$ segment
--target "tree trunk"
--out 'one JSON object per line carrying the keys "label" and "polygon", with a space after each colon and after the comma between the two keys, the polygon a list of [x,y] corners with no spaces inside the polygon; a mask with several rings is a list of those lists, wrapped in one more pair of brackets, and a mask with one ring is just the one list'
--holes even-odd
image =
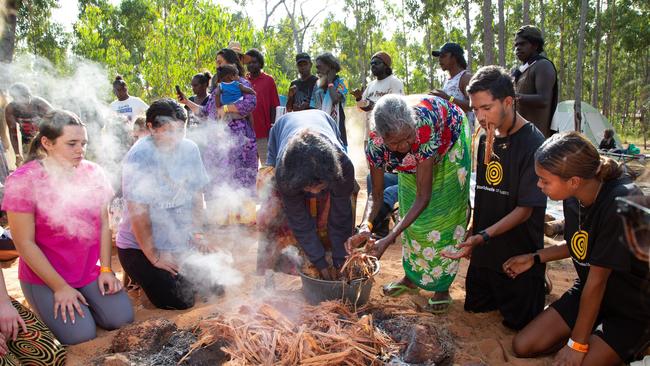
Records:
{"label": "tree trunk", "polygon": [[598,103],[599,81],[599,51],[601,39],[600,11],[601,4],[601,0],[596,0],[596,16],[595,39],[595,43],[593,57],[593,80],[592,85],[593,85],[591,97],[591,103],[594,108],[598,109]]}
{"label": "tree trunk", "polygon": [[162,15],[163,21],[163,26],[164,32],[163,30],[164,38],[163,42],[164,62],[164,71],[166,80],[170,80],[169,69],[170,62],[169,58],[168,45],[168,30],[167,19],[169,10],[168,7],[169,6],[166,0],[163,5]]}
{"label": "tree trunk", "polygon": [[368,37],[372,38],[372,34],[370,33],[365,20],[365,10],[359,1],[354,1],[354,10],[357,33],[356,38],[357,38],[358,56],[357,58],[359,69],[361,73],[361,80],[362,88],[365,88],[367,77],[367,66],[369,57],[367,57],[368,41]]}
{"label": "tree trunk", "polygon": [[493,18],[491,4],[491,0],[483,0],[483,14],[484,18],[483,23],[483,48],[484,60],[483,65],[489,65],[494,64],[494,47],[493,22]]}
{"label": "tree trunk", "polygon": [[560,27],[560,38],[559,45],[560,61],[558,73],[558,100],[562,100],[566,98],[563,97],[564,81],[565,66],[564,47],[564,39],[565,29],[564,10],[564,6],[563,1],[559,1],[559,5]]}
{"label": "tree trunk", "polygon": [[[646,150],[648,149],[648,122],[646,119],[648,112],[648,106],[645,102],[641,106],[641,124],[643,131],[643,149]],[[650,52],[646,47],[645,54],[645,60],[644,65],[645,73],[643,85],[646,86],[650,83]],[[642,100],[648,100],[648,88],[644,86],[641,96]]]}
{"label": "tree trunk", "polygon": [[464,0],[464,8],[466,28],[466,38],[467,58],[468,70],[472,70],[472,57],[473,59],[472,46],[473,42],[471,30],[470,14],[469,7],[470,0]]}
{"label": "tree trunk", "polygon": [[529,25],[530,23],[530,15],[529,17],[530,9],[530,0],[523,0],[523,10],[522,8],[523,16],[523,24],[521,25]]}
{"label": "tree trunk", "polygon": [[265,20],[263,26],[263,32],[266,33],[269,27],[270,18],[272,17],[274,13],[277,9],[284,1],[284,0],[279,1],[273,5],[272,6],[270,10],[269,9],[269,1],[265,0],[264,4],[265,16]]}
{"label": "tree trunk", "polygon": [[506,52],[505,31],[504,8],[504,0],[497,0],[498,2],[499,31],[498,39],[499,47],[499,65],[505,68],[506,64],[505,56]]}
{"label": "tree trunk", "polygon": [[583,59],[585,40],[584,41],[586,16],[588,9],[588,0],[581,0],[579,31],[578,40],[579,38],[576,66],[576,76],[574,90],[574,125],[575,131],[581,131],[581,121],[582,123],[581,107],[583,76]]}
{"label": "tree trunk", "polygon": [[0,62],[8,63],[12,62],[15,50],[15,38],[17,19],[17,12],[15,0],[9,0],[6,4],[4,19],[4,29],[0,28],[2,31],[0,41]]}
{"label": "tree trunk", "polygon": [[283,3],[289,19],[292,30],[292,35],[294,39],[294,43],[297,54],[302,52],[302,45],[300,41],[299,31],[297,25],[295,14],[296,10],[296,6],[297,0],[295,0],[292,5],[292,9],[290,12],[285,0]]}
{"label": "tree trunk", "polygon": [[408,56],[408,52],[406,52],[408,42],[407,39],[406,27],[405,16],[405,10],[406,12],[404,0],[401,0],[401,21],[402,31],[404,42],[403,49],[404,47],[405,52],[402,52],[404,56],[404,61],[403,59],[404,65],[405,75],[405,89],[403,93],[408,94],[410,90],[409,75]]}
{"label": "tree trunk", "polygon": [[[625,131],[627,130],[629,131],[628,125],[629,123],[629,110],[632,101],[631,98],[625,98],[625,105],[622,118],[621,119],[621,134],[619,135],[625,135]],[[612,122],[611,120],[610,123]]]}
{"label": "tree trunk", "polygon": [[613,77],[613,48],[615,36],[616,0],[609,0],[609,4],[612,8],[610,27],[607,37],[606,64],[606,80],[603,101],[603,105],[602,112],[607,118],[611,118],[611,93]]}
{"label": "tree trunk", "polygon": [[[430,24],[428,19],[426,22],[427,51],[427,55],[431,55],[432,49],[431,28]],[[426,57],[428,63],[429,73],[429,89],[431,90],[433,89],[434,75],[434,69],[432,57]]]}
{"label": "tree trunk", "polygon": [[[633,103],[633,115],[631,121],[630,131],[634,131],[636,123],[637,115],[638,112],[640,111],[638,103],[638,98],[640,93],[638,93],[638,87],[639,86],[635,85],[634,90],[632,94],[634,96]],[[631,75],[641,75],[641,72],[639,63],[634,63],[634,71],[633,69]]]}
{"label": "tree trunk", "polygon": [[540,23],[539,26],[540,26],[540,30],[542,34],[543,37],[545,37],[545,13],[544,0],[539,0]]}

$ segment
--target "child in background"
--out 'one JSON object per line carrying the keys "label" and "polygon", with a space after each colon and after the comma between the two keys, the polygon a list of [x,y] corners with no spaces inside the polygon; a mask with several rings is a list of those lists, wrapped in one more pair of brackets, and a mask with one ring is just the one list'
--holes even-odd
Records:
{"label": "child in background", "polygon": [[132,135],[133,139],[133,144],[135,144],[138,140],[142,138],[150,135],[150,131],[147,129],[146,124],[146,118],[144,117],[138,117],[135,121],[133,127]]}
{"label": "child in background", "polygon": [[220,94],[220,98],[216,100],[217,108],[221,107],[222,105],[226,105],[234,103],[243,97],[243,94],[256,94],[253,89],[246,86],[239,82],[239,76],[237,68],[233,65],[223,65],[217,68],[218,93]]}
{"label": "child in background", "polygon": [[616,143],[614,139],[614,130],[612,129],[605,129],[604,132],[604,136],[599,145],[599,149],[602,150],[608,151],[616,149]]}

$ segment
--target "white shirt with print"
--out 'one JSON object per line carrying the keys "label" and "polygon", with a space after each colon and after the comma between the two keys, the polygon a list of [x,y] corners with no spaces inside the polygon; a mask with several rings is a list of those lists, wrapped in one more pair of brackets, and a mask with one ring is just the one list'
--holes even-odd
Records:
{"label": "white shirt with print", "polygon": [[[361,107],[367,106],[369,102],[375,103],[383,96],[389,94],[395,94],[404,95],[404,89],[403,82],[394,75],[389,75],[389,76],[381,80],[376,79],[370,82],[362,94],[362,99],[356,104]],[[370,112],[365,112],[365,136],[368,137]]]}
{"label": "white shirt with print", "polygon": [[141,116],[145,116],[146,111],[149,107],[146,103],[139,98],[134,96],[130,96],[126,100],[122,101],[117,100],[112,102],[110,105],[111,107],[117,114],[125,116],[130,123],[133,123],[135,119]]}

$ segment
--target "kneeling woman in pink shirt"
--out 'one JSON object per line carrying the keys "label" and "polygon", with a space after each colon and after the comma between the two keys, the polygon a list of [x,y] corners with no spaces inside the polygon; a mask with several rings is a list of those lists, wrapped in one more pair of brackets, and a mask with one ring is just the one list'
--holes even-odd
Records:
{"label": "kneeling woman in pink shirt", "polygon": [[110,331],[133,321],[133,310],[129,299],[111,268],[111,237],[108,218],[108,203],[114,193],[101,167],[84,159],[87,141],[86,127],[74,113],[56,109],[46,116],[30,149],[27,161],[7,178],[2,207],[7,213],[15,244],[20,254],[19,277],[22,290],[30,305],[63,344],[76,344],[95,338],[97,325]]}

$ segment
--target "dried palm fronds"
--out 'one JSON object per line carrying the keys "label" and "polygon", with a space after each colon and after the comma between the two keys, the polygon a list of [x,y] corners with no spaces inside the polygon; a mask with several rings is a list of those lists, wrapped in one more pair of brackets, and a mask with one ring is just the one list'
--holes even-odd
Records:
{"label": "dried palm fronds", "polygon": [[487,123],[486,136],[485,146],[484,165],[488,165],[492,159],[493,153],[493,146],[495,138],[495,129],[494,125]]}
{"label": "dried palm fronds", "polygon": [[200,327],[199,337],[188,353],[180,362],[184,361],[194,350],[224,340],[229,344],[221,349],[231,357],[230,365],[307,365],[311,366],[352,365],[382,365],[400,348],[389,336],[373,326],[372,315],[359,316],[348,309],[339,301],[328,301],[315,306],[304,306],[300,309],[300,315],[293,320],[269,304],[263,304],[255,311],[248,307],[241,307],[239,314],[232,316],[222,316],[202,321]]}
{"label": "dried palm fronds", "polygon": [[348,282],[359,279],[367,279],[373,276],[377,265],[378,259],[365,253],[364,251],[355,251],[347,257],[345,262],[341,268],[342,279]]}

